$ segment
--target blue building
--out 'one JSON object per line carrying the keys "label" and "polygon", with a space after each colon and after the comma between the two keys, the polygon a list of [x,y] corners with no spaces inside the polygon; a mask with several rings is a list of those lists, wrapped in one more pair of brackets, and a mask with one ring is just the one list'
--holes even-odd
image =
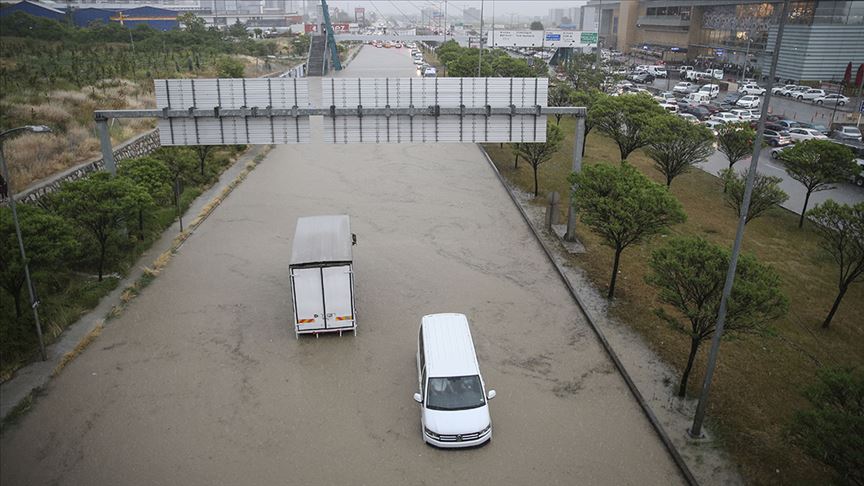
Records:
{"label": "blue building", "polygon": [[[95,22],[104,23],[115,22],[131,28],[144,24],[157,30],[166,31],[179,28],[178,18],[179,12],[172,10],[146,6],[126,9],[74,8],[70,11],[72,20],[76,26],[83,27],[88,26]],[[31,0],[24,0],[11,6],[0,9],[0,16],[10,15],[15,12],[21,12],[38,17],[61,21],[68,19],[66,11],[45,6]]]}

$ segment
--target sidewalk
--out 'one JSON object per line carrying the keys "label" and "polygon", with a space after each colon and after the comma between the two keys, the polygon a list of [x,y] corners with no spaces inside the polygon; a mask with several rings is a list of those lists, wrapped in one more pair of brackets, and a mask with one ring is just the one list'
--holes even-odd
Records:
{"label": "sidewalk", "polygon": [[[0,385],[0,419],[5,419],[10,412],[35,389],[45,386],[51,378],[53,371],[67,353],[72,351],[92,330],[104,322],[106,316],[114,306],[120,303],[120,297],[124,290],[142,275],[143,267],[151,265],[154,259],[163,252],[170,249],[174,239],[179,232],[179,222],[174,222],[149,249],[142,254],[128,274],[120,280],[116,288],[100,300],[98,305],[65,330],[57,342],[47,346],[46,351],[48,359],[31,363],[16,371],[12,379]],[[247,163],[266,150],[267,146],[253,145],[222,173],[218,181],[209,189],[194,200],[184,215],[184,224],[188,226],[189,221],[200,212],[202,208],[241,172]]]}

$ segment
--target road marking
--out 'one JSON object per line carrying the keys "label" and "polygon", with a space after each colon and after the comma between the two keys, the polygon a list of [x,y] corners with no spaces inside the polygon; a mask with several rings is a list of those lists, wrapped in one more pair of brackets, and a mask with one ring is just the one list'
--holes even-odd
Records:
{"label": "road marking", "polygon": [[766,162],[765,165],[769,167],[773,168],[777,170],[783,170],[782,168],[774,165],[768,162]]}

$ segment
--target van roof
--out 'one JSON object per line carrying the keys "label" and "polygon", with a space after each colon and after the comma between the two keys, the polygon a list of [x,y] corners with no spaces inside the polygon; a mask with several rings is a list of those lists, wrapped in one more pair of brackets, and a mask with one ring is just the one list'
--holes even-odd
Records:
{"label": "van roof", "polygon": [[294,236],[290,266],[317,263],[352,262],[352,237],[350,227],[350,220],[348,215],[327,215],[327,216],[298,217]]}
{"label": "van roof", "polygon": [[422,318],[421,324],[423,337],[427,376],[434,377],[469,376],[479,374],[479,368],[466,315],[455,313],[428,314]]}

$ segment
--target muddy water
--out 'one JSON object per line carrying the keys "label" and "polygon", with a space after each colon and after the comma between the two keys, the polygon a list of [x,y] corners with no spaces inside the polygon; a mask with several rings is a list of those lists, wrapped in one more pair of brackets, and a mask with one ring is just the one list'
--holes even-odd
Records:
{"label": "muddy water", "polygon": [[[457,484],[557,484],[662,485],[682,483],[676,469],[475,145],[372,145],[328,146],[278,146],[186,243],[166,270],[83,355],[67,367],[23,421],[0,438],[0,474],[3,484]],[[414,357],[419,317],[432,312],[462,312],[470,319],[485,382],[499,393],[490,405],[495,437],[489,445],[474,450],[442,451],[422,444],[418,406],[411,398],[417,387]],[[294,225],[298,216],[348,212],[359,241],[355,247],[358,335],[294,339],[287,268]],[[402,71],[409,62],[407,51],[363,49],[350,67],[361,76],[365,65],[379,74],[388,63]]]}

